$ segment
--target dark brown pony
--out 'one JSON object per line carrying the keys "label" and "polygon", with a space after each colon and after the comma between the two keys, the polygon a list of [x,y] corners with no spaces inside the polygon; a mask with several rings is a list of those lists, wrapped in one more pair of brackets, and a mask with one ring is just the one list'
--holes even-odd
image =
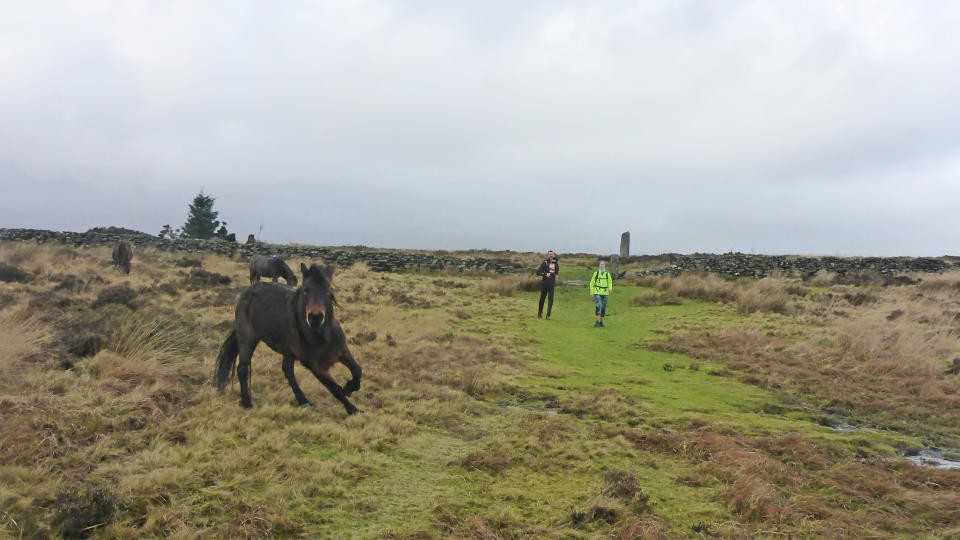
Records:
{"label": "dark brown pony", "polygon": [[249,265],[250,277],[250,283],[252,284],[260,280],[261,277],[269,277],[273,278],[273,282],[277,282],[279,277],[283,277],[289,286],[297,286],[298,282],[296,275],[284,261],[275,257],[267,257],[256,254],[251,257]]}
{"label": "dark brown pony", "polygon": [[[243,293],[236,308],[235,327],[223,343],[216,362],[215,379],[219,391],[223,393],[235,366],[241,389],[241,405],[248,408],[252,406],[249,386],[252,354],[260,340],[282,356],[282,369],[300,406],[310,405],[299,386],[294,374],[295,360],[299,360],[345,407],[349,415],[361,412],[348,399],[351,393],[359,389],[362,371],[347,347],[345,335],[334,313],[335,298],[330,288],[335,267],[312,265],[308,268],[301,263],[302,285],[296,289],[276,283],[262,282],[251,286]],[[334,381],[330,370],[339,361],[351,371],[352,378],[343,388]]]}
{"label": "dark brown pony", "polygon": [[131,263],[133,256],[133,252],[130,244],[122,240],[115,248],[112,254],[113,262],[113,266],[122,268],[125,274],[129,274],[131,269]]}

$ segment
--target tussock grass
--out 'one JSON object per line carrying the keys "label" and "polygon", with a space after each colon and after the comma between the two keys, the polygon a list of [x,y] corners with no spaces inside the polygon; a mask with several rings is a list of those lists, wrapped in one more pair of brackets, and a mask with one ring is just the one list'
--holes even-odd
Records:
{"label": "tussock grass", "polygon": [[635,296],[633,301],[633,305],[646,307],[666,305],[681,305],[682,301],[679,296],[669,293],[649,293]]}
{"label": "tussock grass", "polygon": [[737,287],[735,283],[724,279],[714,274],[686,272],[677,277],[659,277],[654,280],[654,287],[660,291],[696,301],[711,302],[725,302],[734,301],[737,296]]}
{"label": "tussock grass", "polygon": [[[236,387],[220,397],[209,380],[215,353],[232,326],[234,303],[247,281],[246,260],[202,254],[201,269],[231,278],[233,284],[205,283],[191,291],[182,285],[191,268],[175,265],[181,254],[137,252],[132,275],[123,276],[109,266],[109,250],[0,245],[0,260],[11,253],[34,280],[0,286],[0,537],[59,537],[78,524],[93,537],[620,538],[761,537],[779,534],[814,537],[938,534],[960,526],[960,473],[917,468],[897,458],[891,441],[948,441],[958,425],[958,378],[945,370],[960,353],[956,344],[959,301],[953,286],[833,284],[811,296],[791,277],[730,281],[708,276],[650,279],[656,297],[694,300],[677,305],[628,307],[639,290],[623,283],[611,302],[608,332],[587,334],[580,319],[583,290],[558,287],[558,311],[551,322],[529,318],[537,296],[525,290],[521,276],[380,274],[358,265],[338,269],[334,281],[341,306],[336,313],[364,370],[363,387],[351,398],[367,413],[350,418],[308,370],[298,366],[295,372],[314,410],[299,409],[280,370],[280,356],[261,344],[253,358],[253,410],[240,409]],[[821,406],[849,421],[918,435],[836,434],[814,422]],[[116,303],[91,307],[103,290],[126,283],[136,292],[137,311]],[[69,349],[68,335],[101,337],[98,347]],[[844,295],[871,295],[872,300],[854,305]],[[341,383],[349,374],[338,365],[332,373]],[[790,318],[778,314],[784,297]]]}
{"label": "tussock grass", "polygon": [[174,359],[188,356],[196,349],[197,339],[192,330],[181,321],[158,314],[129,316],[109,332],[105,344],[105,348],[131,361],[170,361]]}
{"label": "tussock grass", "polygon": [[[955,293],[951,286],[928,286],[925,294],[919,295],[905,287],[839,288],[840,294],[822,295],[800,306],[805,315],[790,327],[814,337],[803,341],[788,340],[776,335],[768,335],[746,328],[730,328],[718,332],[690,333],[670,337],[669,349],[707,358],[719,354],[726,358],[728,366],[750,372],[749,379],[764,387],[785,386],[816,395],[831,407],[869,418],[873,423],[915,433],[919,421],[927,434],[960,424],[960,414],[953,412],[960,401],[960,380],[945,375],[951,362],[960,355],[960,344],[957,340]],[[816,323],[814,327],[804,327],[805,321]]]}
{"label": "tussock grass", "polygon": [[[950,446],[957,444],[956,426],[960,425],[960,378],[951,374],[952,358],[960,358],[956,326],[959,316],[956,272],[917,281],[864,274],[839,279],[831,276],[807,284],[829,288],[829,292],[810,295],[794,280],[780,276],[735,284],[737,315],[751,314],[746,323],[677,330],[655,349],[723,363],[725,370],[709,370],[719,376],[732,375],[758,387],[777,392],[782,403],[825,411],[834,421],[893,430]],[[913,467],[888,456],[850,461],[836,458],[845,451],[794,434],[777,438],[747,436],[705,424],[665,431],[647,430],[628,435],[640,448],[685,459],[696,465],[697,473],[681,475],[680,484],[700,487],[720,486],[720,497],[741,523],[755,523],[757,534],[802,525],[807,536],[841,536],[854,529],[865,535],[906,536],[951,519],[942,512],[949,505],[941,488],[917,492],[917,475],[930,482],[954,485],[960,478],[956,473]],[[850,441],[860,456],[885,453],[863,435]],[[912,500],[909,515],[890,508],[891,501]],[[652,284],[662,290],[680,289],[662,277]],[[718,297],[693,288],[691,296]],[[792,317],[776,317],[770,313],[788,314]],[[841,496],[847,505],[835,504]]]}
{"label": "tussock grass", "polygon": [[0,371],[8,373],[23,368],[23,363],[38,359],[43,347],[52,341],[52,332],[37,316],[31,315],[28,309],[22,308],[10,308],[0,311]]}
{"label": "tussock grass", "polygon": [[486,279],[480,282],[479,287],[482,292],[486,294],[504,296],[508,297],[513,296],[522,291],[535,291],[539,290],[541,279],[527,276],[513,275],[504,275]]}
{"label": "tussock grass", "polygon": [[820,271],[808,280],[808,284],[817,287],[829,287],[837,282],[837,273],[821,269]]}
{"label": "tussock grass", "polygon": [[680,297],[701,302],[735,302],[740,316],[758,312],[768,313],[789,314],[793,311],[791,296],[805,296],[807,292],[797,281],[777,273],[757,281],[730,281],[713,274],[687,272],[676,277],[668,276],[646,277],[642,279],[641,285],[655,287],[660,293],[639,295],[634,298],[634,305],[645,307],[660,305],[681,305]]}
{"label": "tussock grass", "polygon": [[929,292],[935,292],[943,294],[955,294],[960,293],[960,272],[956,271],[952,271],[935,276],[923,276],[917,286],[920,291]]}
{"label": "tussock grass", "polygon": [[785,283],[776,277],[766,277],[736,292],[737,313],[744,315],[758,312],[776,313],[786,315],[792,312],[791,296]]}
{"label": "tussock grass", "polygon": [[[173,254],[137,254],[132,275],[120,277],[94,255],[78,251],[68,281],[59,257],[48,257],[43,248],[22,251],[25,265],[42,262],[51,280],[30,285],[25,289],[0,288],[0,294],[11,294],[12,302],[1,311],[0,337],[18,336],[18,340],[3,339],[0,360],[27,365],[16,378],[12,370],[0,370],[0,462],[21,468],[16,473],[4,466],[0,488],[7,509],[0,526],[10,534],[47,537],[65,533],[72,525],[52,511],[58,494],[57,479],[42,480],[37,471],[56,466],[71,476],[109,487],[103,499],[118,501],[110,519],[90,530],[101,536],[270,536],[315,535],[352,529],[355,519],[338,526],[308,516],[370,477],[382,477],[396,460],[395,447],[411,437],[432,437],[434,431],[475,439],[478,429],[469,419],[485,413],[479,397],[498,390],[507,373],[515,373],[518,365],[496,340],[476,339],[453,331],[454,314],[482,300],[474,279],[464,278],[470,286],[450,288],[458,294],[435,295],[429,276],[373,274],[362,265],[337,270],[337,290],[359,291],[357,298],[336,311],[354,344],[351,350],[365,367],[364,388],[354,397],[368,412],[362,419],[346,419],[326,390],[302,368],[296,369],[305,392],[315,401],[316,413],[296,408],[275,354],[262,344],[254,357],[253,391],[257,406],[252,412],[238,408],[234,393],[220,398],[208,382],[212,358],[229,328],[237,289],[217,283],[202,284],[196,291],[180,287],[187,275]],[[65,372],[56,360],[61,354],[45,319],[70,331],[102,336],[102,350],[85,358],[75,358]],[[201,255],[202,269],[245,282],[245,261]],[[91,306],[104,290],[125,284],[137,293],[135,313],[120,303]],[[403,514],[385,510],[363,537],[380,537],[385,530],[411,531]],[[363,497],[365,513],[377,512],[380,490]],[[61,298],[70,298],[75,311],[54,308]],[[532,525],[515,516],[509,526],[523,529]],[[503,507],[484,517],[484,523],[495,523]],[[138,273],[138,261],[155,269]],[[346,370],[337,366],[334,375],[343,379]],[[28,308],[27,299],[43,298]],[[72,285],[51,290],[66,280]],[[462,515],[455,528],[465,527]]]}

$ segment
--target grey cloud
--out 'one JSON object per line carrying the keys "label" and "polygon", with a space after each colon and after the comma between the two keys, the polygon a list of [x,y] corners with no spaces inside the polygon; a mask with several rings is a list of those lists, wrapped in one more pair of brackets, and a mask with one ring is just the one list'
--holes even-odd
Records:
{"label": "grey cloud", "polygon": [[433,248],[498,248],[614,252],[620,231],[633,231],[635,249],[648,252],[745,250],[840,254],[941,254],[955,250],[958,219],[950,216],[960,158],[960,77],[958,73],[960,8],[950,3],[870,2],[666,2],[605,2],[457,3],[405,2],[351,3],[161,3],[4,4],[0,13],[0,183],[9,195],[0,204],[0,225],[73,228],[117,223],[154,232],[164,223],[182,224],[187,202],[202,187],[217,197],[222,216],[242,235],[264,224],[264,237],[277,241]]}

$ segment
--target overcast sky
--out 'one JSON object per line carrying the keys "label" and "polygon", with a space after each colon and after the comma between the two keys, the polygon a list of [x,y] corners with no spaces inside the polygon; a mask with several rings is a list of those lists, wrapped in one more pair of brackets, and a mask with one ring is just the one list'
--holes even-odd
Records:
{"label": "overcast sky", "polygon": [[621,231],[632,232],[632,253],[741,251],[835,255],[960,255],[960,1],[819,1],[419,2],[80,1],[63,3],[23,1],[0,2],[0,226],[76,230],[115,224],[156,234],[163,224],[183,225],[189,201],[201,189],[215,197],[219,214],[241,238],[260,229],[266,241],[386,247],[616,252]]}

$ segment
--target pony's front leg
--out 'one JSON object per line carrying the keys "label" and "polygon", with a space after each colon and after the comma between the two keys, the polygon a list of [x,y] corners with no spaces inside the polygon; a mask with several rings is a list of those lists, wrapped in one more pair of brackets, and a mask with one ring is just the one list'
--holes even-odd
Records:
{"label": "pony's front leg", "polygon": [[355,360],[349,350],[345,347],[340,361],[348,368],[351,373],[351,379],[344,385],[343,390],[345,395],[349,396],[354,392],[360,389],[360,383],[362,375],[362,370],[360,366]]}
{"label": "pony's front leg", "polygon": [[286,354],[283,356],[282,369],[295,395],[296,400],[300,406],[309,406],[310,402],[305,396],[299,386],[294,373],[295,358],[291,355]]}
{"label": "pony's front leg", "polygon": [[237,375],[240,382],[241,392],[241,405],[246,408],[252,408],[252,403],[249,385],[250,385],[251,369],[251,360],[255,345],[249,346],[241,342],[237,371]]}
{"label": "pony's front leg", "polygon": [[330,371],[313,371],[318,380],[346,407],[347,414],[351,415],[363,412],[363,411],[354,406],[349,400],[343,389],[333,379],[329,372]]}

